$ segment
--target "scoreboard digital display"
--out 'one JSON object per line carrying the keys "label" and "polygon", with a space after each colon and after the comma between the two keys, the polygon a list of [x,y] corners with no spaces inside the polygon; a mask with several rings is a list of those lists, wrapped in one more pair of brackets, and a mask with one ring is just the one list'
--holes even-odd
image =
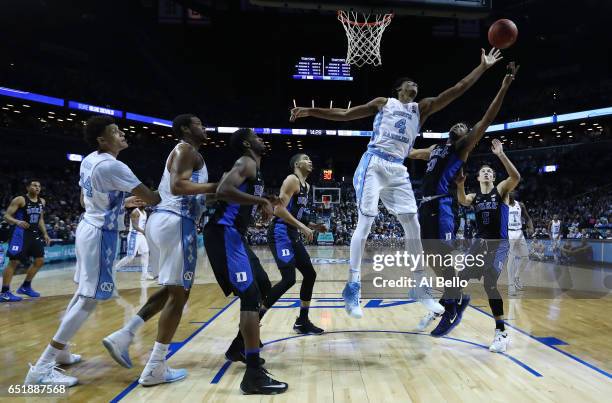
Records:
{"label": "scoreboard digital display", "polygon": [[296,62],[294,73],[292,77],[297,80],[318,80],[341,81],[353,81],[350,65],[346,63],[344,58],[327,58],[324,56],[320,58],[316,57],[309,57],[303,56]]}

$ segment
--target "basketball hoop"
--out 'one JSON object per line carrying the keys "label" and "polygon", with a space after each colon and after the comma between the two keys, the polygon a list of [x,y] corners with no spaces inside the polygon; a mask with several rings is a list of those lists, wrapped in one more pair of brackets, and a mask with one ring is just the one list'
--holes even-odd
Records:
{"label": "basketball hoop", "polygon": [[331,209],[331,195],[323,195],[322,197],[322,201],[323,209],[327,210]]}
{"label": "basketball hoop", "polygon": [[361,67],[366,64],[370,64],[377,66],[382,64],[380,52],[380,48],[382,36],[385,29],[390,23],[394,14],[390,13],[384,14],[368,14],[360,12],[338,10],[337,15],[338,19],[342,24],[346,32],[348,44],[346,62]]}

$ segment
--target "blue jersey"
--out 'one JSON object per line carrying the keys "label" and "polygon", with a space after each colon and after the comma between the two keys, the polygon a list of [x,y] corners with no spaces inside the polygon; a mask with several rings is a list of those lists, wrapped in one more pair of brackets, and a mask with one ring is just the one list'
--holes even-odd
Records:
{"label": "blue jersey", "polygon": [[475,211],[476,219],[476,237],[483,239],[508,239],[508,226],[509,206],[503,200],[496,187],[489,193],[485,194],[478,189],[472,205]]}

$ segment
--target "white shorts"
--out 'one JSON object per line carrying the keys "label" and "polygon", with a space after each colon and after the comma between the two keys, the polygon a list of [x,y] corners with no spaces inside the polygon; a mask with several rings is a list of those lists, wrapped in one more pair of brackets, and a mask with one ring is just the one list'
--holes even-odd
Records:
{"label": "white shorts", "polygon": [[115,288],[114,276],[112,268],[117,252],[118,238],[118,231],[113,231],[103,230],[94,226],[83,220],[79,224],[76,231],[75,249],[76,253],[76,269],[74,280],[78,285],[77,294],[87,297],[102,300],[112,298]]}
{"label": "white shorts", "polygon": [[353,183],[356,193],[357,204],[361,214],[372,217],[377,216],[379,198],[392,214],[396,215],[412,213],[417,213],[417,206],[407,169],[402,163],[389,161],[378,156],[367,150],[362,157],[353,178]]}
{"label": "white shorts", "polygon": [[508,230],[508,236],[510,243],[510,253],[508,254],[518,257],[529,257],[529,250],[527,242],[525,238],[522,230]]}
{"label": "white shorts", "polygon": [[197,240],[196,227],[194,221],[169,211],[159,209],[150,216],[145,228],[146,237],[150,250],[150,272],[159,273],[158,284],[165,285],[182,286],[187,289],[191,288],[197,261]]}
{"label": "white shorts", "polygon": [[149,248],[146,239],[145,235],[137,231],[130,231],[128,235],[127,242],[127,256],[134,257],[137,255],[141,255],[149,253]]}

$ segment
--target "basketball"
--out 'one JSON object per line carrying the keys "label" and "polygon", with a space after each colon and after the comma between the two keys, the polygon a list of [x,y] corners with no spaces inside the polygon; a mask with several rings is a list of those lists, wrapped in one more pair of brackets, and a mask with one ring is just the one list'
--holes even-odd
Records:
{"label": "basketball", "polygon": [[517,38],[518,34],[518,30],[514,22],[508,19],[500,19],[493,23],[489,29],[488,34],[488,39],[490,44],[496,48],[501,49],[505,49],[513,45]]}

